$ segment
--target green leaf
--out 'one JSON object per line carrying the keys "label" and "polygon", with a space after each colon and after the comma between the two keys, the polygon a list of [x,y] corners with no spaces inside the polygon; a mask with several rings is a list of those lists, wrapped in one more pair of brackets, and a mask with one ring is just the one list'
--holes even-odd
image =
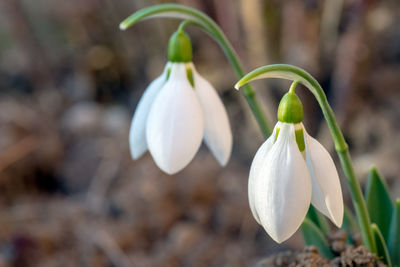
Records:
{"label": "green leaf", "polygon": [[321,231],[324,235],[328,235],[330,232],[330,227],[328,222],[325,216],[317,210],[314,206],[310,205],[309,209],[307,213],[306,218],[313,222]]}
{"label": "green leaf", "polygon": [[400,267],[400,199],[397,199],[394,207],[391,221],[389,235],[388,240],[388,244],[389,254],[390,254],[393,265],[396,266]]}
{"label": "green leaf", "polygon": [[389,230],[393,207],[393,203],[386,185],[384,178],[380,175],[375,167],[372,167],[368,175],[367,183],[366,185],[365,196],[367,207],[372,223],[376,223],[381,231],[383,238],[387,240]]}
{"label": "green leaf", "polygon": [[334,256],[324,235],[318,227],[310,220],[306,218],[305,219],[301,225],[301,229],[304,241],[306,245],[311,245],[316,247],[321,255],[326,258],[331,260]]}
{"label": "green leaf", "polygon": [[341,229],[347,232],[347,243],[351,244],[355,244],[354,243],[352,239],[352,235],[354,232],[359,231],[359,228],[356,220],[354,216],[348,206],[344,205],[344,212],[343,221]]}
{"label": "green leaf", "polygon": [[390,257],[389,256],[388,249],[386,245],[385,241],[378,226],[374,223],[372,223],[371,226],[375,239],[377,247],[377,253],[379,258],[389,267],[391,267],[392,266]]}

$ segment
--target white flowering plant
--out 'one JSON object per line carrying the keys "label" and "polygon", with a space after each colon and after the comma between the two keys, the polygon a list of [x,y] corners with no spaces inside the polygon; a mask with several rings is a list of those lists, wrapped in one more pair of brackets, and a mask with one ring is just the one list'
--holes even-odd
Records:
{"label": "white flowering plant", "polygon": [[[366,248],[389,266],[400,266],[400,199],[394,201],[389,194],[385,180],[373,166],[369,173],[364,195],[354,172],[348,147],[324,92],[319,83],[308,73],[300,68],[285,64],[267,65],[246,74],[236,53],[221,29],[210,17],[196,9],[176,4],[161,4],[142,9],[134,13],[120,24],[120,29],[124,30],[144,19],[163,17],[184,20],[170,39],[168,49],[168,61],[162,74],[151,83],[145,91],[137,107],[132,121],[130,133],[130,149],[132,157],[136,159],[149,150],[157,166],[166,173],[173,174],[181,170],[191,162],[203,140],[222,167],[228,162],[232,147],[232,134],[226,110],[214,87],[197,72],[192,61],[192,47],[190,39],[184,29],[189,25],[194,25],[205,31],[220,45],[240,80],[235,85],[236,90],[243,87],[242,91],[266,139],[255,155],[250,170],[248,186],[248,195],[250,208],[255,219],[276,242],[280,243],[290,238],[300,227],[306,244],[316,246],[322,256],[332,258],[334,254],[328,244],[327,237],[331,229],[326,217],[330,219],[335,226],[349,233],[348,242],[352,244],[351,233],[359,231]],[[303,114],[303,105],[294,90],[299,83],[311,91],[319,104],[332,136],[350,193],[356,216],[343,203],[342,192],[338,173],[333,160],[327,150],[315,139],[309,135],[302,124]],[[278,108],[278,121],[273,129],[269,125],[257,99],[254,89],[249,85],[251,81],[263,78],[279,78],[293,81],[292,85],[281,101]]]}

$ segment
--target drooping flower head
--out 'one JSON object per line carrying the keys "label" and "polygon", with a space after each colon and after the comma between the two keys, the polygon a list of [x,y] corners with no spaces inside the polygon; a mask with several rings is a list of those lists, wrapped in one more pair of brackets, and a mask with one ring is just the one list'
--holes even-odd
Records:
{"label": "drooping flower head", "polygon": [[162,74],[151,83],[145,91],[138,105],[133,118],[130,131],[130,149],[133,160],[138,158],[149,150],[155,162],[161,170],[169,174],[173,174],[181,170],[192,160],[200,146],[203,139],[220,164],[224,166],[230,157],[232,145],[232,135],[226,110],[216,91],[211,84],[198,74],[192,62],[192,46],[189,38],[183,30],[179,29],[170,38],[168,50],[168,62]]}
{"label": "drooping flower head", "polygon": [[333,161],[326,149],[315,139],[308,135],[302,123],[303,111],[301,102],[294,90],[297,83],[294,83],[288,93],[284,95],[278,108],[278,121],[271,135],[258,150],[253,160],[249,176],[248,194],[250,207],[253,215],[256,220],[276,242],[280,243],[286,240],[295,233],[304,219],[309,208],[310,203],[326,216],[337,226],[341,227],[343,216],[343,201],[339,178]]}

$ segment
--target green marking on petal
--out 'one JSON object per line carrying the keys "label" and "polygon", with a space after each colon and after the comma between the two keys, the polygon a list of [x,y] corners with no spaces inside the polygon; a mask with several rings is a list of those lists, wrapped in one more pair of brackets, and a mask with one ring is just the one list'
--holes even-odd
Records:
{"label": "green marking on petal", "polygon": [[275,140],[277,140],[279,132],[280,132],[280,128],[277,128],[276,133]]}
{"label": "green marking on petal", "polygon": [[169,66],[167,69],[166,81],[168,81],[169,78],[171,73],[171,69]]}
{"label": "green marking on petal", "polygon": [[295,130],[295,135],[297,144],[300,151],[301,152],[303,152],[305,149],[305,144],[303,130],[302,128]]}
{"label": "green marking on petal", "polygon": [[191,68],[186,68],[186,71],[187,77],[189,81],[193,88],[194,88],[194,83],[193,72]]}

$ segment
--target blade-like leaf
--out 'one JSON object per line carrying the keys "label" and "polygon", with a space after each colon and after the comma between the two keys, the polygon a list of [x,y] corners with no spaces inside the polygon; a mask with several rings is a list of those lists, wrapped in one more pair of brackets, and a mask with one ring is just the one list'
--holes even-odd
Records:
{"label": "blade-like leaf", "polygon": [[310,220],[306,218],[303,222],[301,226],[301,229],[304,241],[306,245],[311,245],[316,247],[321,255],[326,258],[331,260],[334,256],[324,235],[318,227]]}
{"label": "blade-like leaf", "polygon": [[307,218],[315,224],[321,231],[324,235],[328,235],[330,231],[330,227],[328,222],[325,216],[317,210],[314,206],[310,205],[309,209],[307,213],[306,218]]}
{"label": "blade-like leaf", "polygon": [[374,234],[377,247],[377,252],[379,259],[383,261],[388,267],[390,267],[392,266],[387,247],[384,239],[378,227],[374,222],[371,226],[372,229]]}
{"label": "blade-like leaf", "polygon": [[390,254],[393,265],[396,266],[400,267],[400,199],[397,199],[394,207],[391,221],[389,234],[388,239],[388,246],[389,254]]}
{"label": "blade-like leaf", "polygon": [[387,240],[389,230],[393,207],[393,203],[388,190],[384,179],[379,173],[375,167],[372,167],[369,173],[367,181],[365,193],[365,197],[369,214],[372,222],[377,224],[385,240]]}
{"label": "blade-like leaf", "polygon": [[341,229],[347,232],[347,243],[352,244],[354,244],[352,237],[352,235],[355,231],[359,231],[359,228],[356,220],[350,209],[345,204],[344,206],[344,212],[343,223]]}

